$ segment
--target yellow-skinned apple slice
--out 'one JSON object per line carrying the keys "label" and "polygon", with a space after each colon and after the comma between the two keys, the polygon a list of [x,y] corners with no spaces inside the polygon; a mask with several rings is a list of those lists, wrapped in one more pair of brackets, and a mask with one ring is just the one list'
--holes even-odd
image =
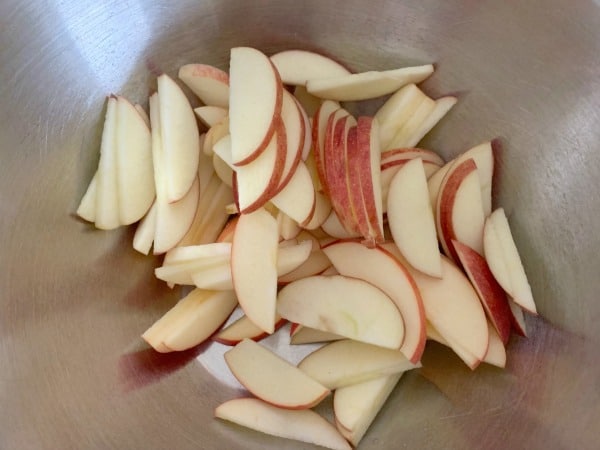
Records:
{"label": "yellow-skinned apple slice", "polygon": [[483,231],[485,220],[481,198],[480,183],[476,164],[473,159],[468,159],[449,169],[441,184],[436,207],[436,226],[439,239],[445,254],[460,265],[460,261],[452,243],[453,240],[464,243],[477,252],[483,255]]}
{"label": "yellow-skinned apple slice", "polygon": [[118,201],[117,165],[117,128],[118,124],[117,101],[115,97],[109,97],[108,99],[100,150],[100,159],[98,165],[96,186],[95,217],[95,226],[100,229],[107,230],[114,229],[120,226],[119,208]]}
{"label": "yellow-skinned apple slice", "polygon": [[239,166],[249,163],[261,154],[271,141],[281,114],[283,93],[283,87],[277,71],[267,56],[255,49],[247,47],[237,47],[230,50],[230,86],[229,107],[230,131],[232,138],[232,154],[234,164]]}
{"label": "yellow-skinned apple slice", "polygon": [[422,161],[419,157],[408,162],[397,172],[390,184],[387,201],[387,213],[388,223],[395,243],[411,266],[428,275],[435,277],[441,277],[441,259],[439,250],[435,223],[429,200],[429,194],[426,177]]}
{"label": "yellow-skinned apple slice", "polygon": [[304,85],[299,85],[294,88],[294,96],[302,107],[308,117],[314,117],[316,112],[322,103],[322,99],[309,94]]}
{"label": "yellow-skinned apple slice", "polygon": [[307,356],[299,363],[298,367],[314,379],[326,387],[333,390],[383,376],[395,374],[420,367],[420,363],[414,365],[400,352],[348,339],[344,339],[327,344]]}
{"label": "yellow-skinned apple slice", "polygon": [[380,246],[370,249],[357,242],[347,241],[338,241],[323,247],[323,251],[341,275],[362,279],[380,289],[390,297],[402,315],[404,327],[404,339],[400,349],[408,359],[414,363],[419,361],[423,352],[425,344],[425,315],[422,298],[412,277],[399,261],[391,254]]}
{"label": "yellow-skinned apple slice", "polygon": [[150,130],[142,117],[131,103],[123,97],[118,96],[117,101],[117,133],[116,137],[117,147],[117,185],[119,208],[119,215],[121,224],[128,225],[141,219],[147,212],[155,198],[155,189]]}
{"label": "yellow-skinned apple slice", "polygon": [[249,319],[267,333],[273,333],[275,324],[277,293],[277,271],[278,231],[276,219],[262,207],[251,214],[242,214],[239,219],[233,237],[231,264],[231,272],[233,283],[240,305]]}
{"label": "yellow-skinned apple slice", "polygon": [[78,216],[85,220],[89,222],[95,222],[96,207],[97,185],[97,171],[96,171],[89,184],[76,212]]}
{"label": "yellow-skinned apple slice", "polygon": [[[258,342],[269,335],[255,325],[247,316],[243,315],[241,317],[229,325],[225,327],[212,338],[213,340],[222,344],[232,346],[236,345],[244,339],[248,338]],[[278,316],[276,316],[275,329],[276,330],[283,326],[287,321]]]}
{"label": "yellow-skinned apple slice", "polygon": [[363,280],[338,275],[336,276],[313,276],[298,280],[285,286],[279,293],[277,303],[277,310],[281,316],[289,320],[314,328],[335,333],[356,340],[393,349],[399,349],[404,339],[404,326],[401,314],[389,296],[379,289]]}
{"label": "yellow-skinned apple slice", "polygon": [[313,78],[308,80],[306,84],[308,92],[318,97],[328,99],[340,101],[354,101],[371,99],[393,93],[405,85],[411,83],[418,83],[426,79],[433,73],[434,69],[432,65],[424,65],[384,71],[374,71],[324,78]]}
{"label": "yellow-skinned apple slice", "polygon": [[433,109],[430,113],[413,132],[407,139],[407,145],[411,147],[417,145],[430,130],[442,120],[444,116],[448,113],[457,102],[457,98],[452,96],[447,96],[435,100],[435,105]]}
{"label": "yellow-skinned apple slice", "polygon": [[380,138],[382,149],[387,149],[398,130],[413,114],[422,101],[426,96],[415,84],[411,83],[401,88],[388,99],[378,110],[375,115],[380,125]]}
{"label": "yellow-skinned apple slice", "polygon": [[537,314],[536,307],[531,290],[518,250],[516,246],[503,208],[498,208],[488,217],[485,223],[484,240],[485,258],[493,275],[502,287],[519,306],[532,313]]}
{"label": "yellow-skinned apple slice", "polygon": [[270,56],[271,60],[277,69],[281,77],[282,83],[299,86],[304,86],[311,79],[318,78],[337,77],[351,74],[345,67],[330,58],[320,54],[303,50],[286,50]]}
{"label": "yellow-skinned apple slice", "polygon": [[149,344],[159,352],[180,351],[196,346],[211,336],[225,321],[237,305],[237,301],[232,291],[215,292],[198,289],[194,289],[148,329],[142,336]]}
{"label": "yellow-skinned apple slice", "polygon": [[396,148],[411,147],[417,144],[416,143],[412,143],[413,137],[418,131],[421,126],[434,110],[436,105],[435,101],[430,98],[425,96],[419,105],[412,114],[397,131],[385,150]]}
{"label": "yellow-skinned apple slice", "polygon": [[505,346],[497,332],[495,327],[488,321],[489,341],[488,350],[482,362],[483,362],[502,368],[504,368],[506,364],[506,358],[507,358]]}
{"label": "yellow-skinned apple slice", "polygon": [[327,131],[327,127],[329,123],[329,119],[332,114],[341,109],[339,103],[327,100],[323,102],[313,117],[312,126],[312,132],[313,154],[318,177],[320,180],[323,191],[326,195],[329,195],[329,191],[325,179],[325,142]]}
{"label": "yellow-skinned apple slice", "polygon": [[227,108],[229,104],[229,77],[227,73],[213,66],[202,64],[190,64],[180,67],[178,75],[179,77],[205,105]]}
{"label": "yellow-skinned apple slice", "polygon": [[301,410],[291,410],[280,408],[254,398],[238,398],[223,403],[215,409],[215,417],[264,433],[279,437],[305,442],[335,450],[353,450],[349,444],[329,422],[317,413],[309,409]]}
{"label": "yellow-skinned apple slice", "polygon": [[199,132],[194,112],[181,88],[169,77],[164,74],[157,78],[160,115],[160,121],[162,145],[162,157],[159,163],[163,165],[165,176],[163,182],[166,186],[167,202],[173,203],[183,198],[189,190],[197,177],[199,158]]}
{"label": "yellow-skinned apple slice", "polygon": [[333,333],[327,332],[298,324],[292,324],[297,326],[290,328],[290,344],[293,345],[328,342],[338,340],[344,339],[344,337]]}
{"label": "yellow-skinned apple slice", "polygon": [[330,393],[329,389],[321,385],[295,366],[286,361],[274,353],[250,339],[244,339],[233,348],[224,354],[225,361],[233,374],[246,389],[260,399],[275,406],[287,409],[307,409],[316,405]]}
{"label": "yellow-skinned apple slice", "polygon": [[133,248],[137,251],[145,255],[148,255],[153,243],[156,230],[156,202],[154,202],[144,217],[139,223],[136,229],[133,240]]}
{"label": "yellow-skinned apple slice", "polygon": [[506,294],[502,288],[498,283],[490,270],[485,258],[466,245],[454,240],[453,244],[462,265],[480,299],[489,319],[494,326],[503,343],[506,344],[510,336],[511,328],[511,313]]}
{"label": "yellow-skinned apple slice", "polygon": [[353,446],[357,446],[403,374],[398,373],[377,378],[337,389],[334,394],[333,405],[336,426],[340,432]]}
{"label": "yellow-skinned apple slice", "polygon": [[[487,352],[489,338],[485,313],[477,294],[470,282],[460,269],[447,258],[442,256],[442,272],[443,276],[441,279],[428,276],[407,265],[405,266],[413,277],[421,294],[427,320],[434,326],[459,356],[467,352],[478,360],[482,360]],[[404,259],[400,252],[394,244],[387,243],[382,245],[402,262]]]}
{"label": "yellow-skinned apple slice", "polygon": [[216,106],[202,106],[194,109],[194,112],[203,124],[209,128],[221,122],[228,114],[228,109]]}

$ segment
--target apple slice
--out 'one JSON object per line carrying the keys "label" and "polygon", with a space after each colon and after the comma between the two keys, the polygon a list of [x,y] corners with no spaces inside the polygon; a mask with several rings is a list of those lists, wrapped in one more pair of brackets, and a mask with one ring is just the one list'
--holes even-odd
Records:
{"label": "apple slice", "polygon": [[274,332],[277,295],[277,267],[278,237],[277,220],[263,208],[249,214],[242,214],[239,219],[233,237],[231,264],[231,273],[234,287],[240,305],[249,319],[266,332],[270,334]]}
{"label": "apple slice", "polygon": [[311,79],[345,76],[351,74],[346,68],[332,59],[320,54],[308,51],[300,50],[287,50],[275,54],[270,57],[272,62],[277,69],[284,84],[303,86]]}
{"label": "apple slice", "polygon": [[311,120],[306,111],[300,102],[296,97],[293,97],[294,101],[295,101],[304,123],[303,127],[304,131],[303,145],[301,157],[302,161],[306,161],[308,157],[311,153],[312,145],[312,139]]}
{"label": "apple slice", "polygon": [[306,89],[305,85],[299,85],[295,86],[293,94],[307,115],[307,117],[314,117],[316,112],[321,105],[323,101],[319,98],[308,93]]}
{"label": "apple slice", "polygon": [[362,280],[336,275],[338,276],[314,276],[298,280],[285,286],[279,293],[277,303],[277,310],[281,316],[289,320],[314,328],[335,333],[359,341],[394,349],[400,348],[404,338],[404,326],[402,316],[389,296],[379,289]]}
{"label": "apple slice", "polygon": [[224,354],[225,361],[233,374],[246,389],[260,399],[275,406],[287,409],[307,409],[317,405],[331,392],[296,367],[250,339],[245,339]]}
{"label": "apple slice", "polygon": [[203,124],[209,128],[223,121],[228,114],[228,110],[225,108],[217,106],[202,106],[194,109],[194,112]]}
{"label": "apple slice", "polygon": [[400,352],[352,340],[346,339],[327,344],[307,356],[299,363],[297,367],[324,386],[332,390],[380,377],[394,374],[420,367],[420,363],[414,365]]}
{"label": "apple slice", "polygon": [[344,339],[344,337],[333,333],[327,332],[298,324],[294,324],[296,327],[290,329],[291,331],[290,344],[295,345],[327,342]]}
{"label": "apple slice", "polygon": [[434,71],[433,65],[423,65],[392,70],[367,72],[323,78],[309,78],[306,84],[308,92],[318,97],[328,99],[340,101],[353,101],[370,99],[393,93],[405,85],[411,83],[418,83],[429,77]]}
{"label": "apple slice", "polygon": [[[447,258],[442,256],[442,272],[443,276],[441,279],[428,276],[407,265],[405,266],[414,279],[421,294],[427,319],[439,332],[459,356],[467,353],[478,360],[482,360],[487,352],[489,338],[485,313],[476,292],[467,278],[458,267]],[[404,259],[400,252],[394,244],[387,243],[382,246],[402,262]]]}
{"label": "apple slice", "polygon": [[417,158],[421,158],[424,163],[430,162],[437,166],[442,167],[445,163],[443,159],[438,154],[431,150],[411,147],[409,148],[398,148],[386,150],[381,153],[381,163],[382,167],[389,163],[399,160],[403,160],[404,161]]}
{"label": "apple slice", "polygon": [[[327,195],[329,195],[329,191],[325,179],[325,143],[327,128],[330,116],[337,111],[341,109],[339,103],[327,100],[322,103],[322,104],[313,117],[312,130],[313,155],[317,172],[323,191]],[[343,112],[338,113],[342,114]]]}
{"label": "apple slice", "polygon": [[271,198],[271,203],[298,223],[304,223],[310,219],[316,206],[316,200],[314,188],[310,174],[306,166],[303,161],[300,161],[287,185],[281,191]]}
{"label": "apple slice", "polygon": [[385,150],[394,148],[413,147],[418,141],[413,143],[414,137],[418,132],[422,125],[433,112],[436,104],[434,100],[426,96],[425,96],[419,105],[401,127],[399,127]]}
{"label": "apple slice", "polygon": [[150,119],[145,109],[139,104],[135,104],[134,107],[139,114],[142,118],[148,127],[150,126]]}
{"label": "apple slice", "polygon": [[139,223],[136,229],[133,240],[133,248],[137,251],[145,255],[148,255],[153,243],[156,230],[156,203],[153,203],[146,215]]}
{"label": "apple slice", "polygon": [[284,285],[308,277],[319,274],[331,266],[331,262],[327,257],[320,249],[317,249],[312,251],[306,261],[296,269],[288,273],[283,275],[278,278],[278,283]]}
{"label": "apple slice", "polygon": [[[432,324],[428,322],[427,327],[427,336],[429,340],[433,340],[451,349],[471,370],[475,370],[480,364],[482,360],[478,358],[455,341],[451,343],[444,337],[438,332]],[[489,343],[488,345],[488,352],[489,350]]]}
{"label": "apple slice", "polygon": [[310,409],[300,410],[290,410],[276,407],[258,399],[250,398],[238,398],[221,404],[215,410],[215,417],[258,431],[275,436],[305,442],[335,450],[352,450],[348,443],[330,423],[318,414]]}
{"label": "apple slice", "polygon": [[283,88],[277,71],[267,56],[255,49],[247,47],[237,47],[230,50],[230,88],[229,105],[230,131],[232,138],[232,147],[233,163],[239,166],[246,164],[252,161],[261,154],[271,141],[280,117],[282,106]]}
{"label": "apple slice", "polygon": [[[202,143],[202,153],[207,156],[212,156],[214,151],[214,145],[221,140],[226,136],[229,135],[229,119],[227,115],[222,121],[218,122],[210,127],[206,133],[204,139]],[[229,158],[230,160],[233,158]]]}
{"label": "apple slice", "polygon": [[218,292],[194,289],[148,329],[141,337],[159,352],[186,350],[201,343],[213,334],[225,321],[237,304],[235,294],[231,291]]}
{"label": "apple slice", "polygon": [[426,176],[421,158],[417,158],[406,163],[396,174],[390,184],[388,196],[387,213],[388,223],[395,243],[406,259],[414,268],[428,275],[435,277],[441,277],[441,259],[439,251],[435,223],[429,199]]}
{"label": "apple slice", "polygon": [[283,212],[279,211],[277,216],[277,220],[278,224],[279,234],[284,240],[288,240],[293,239],[300,233],[302,229],[298,223],[293,219]]}
{"label": "apple slice", "polygon": [[357,278],[365,281],[380,289],[390,297],[402,315],[405,330],[404,335],[404,340],[400,349],[411,362],[415,363],[419,361],[425,346],[425,315],[422,298],[412,277],[397,259],[387,251],[380,247],[370,249],[356,242],[346,241],[338,241],[323,247],[323,251],[341,275]]}
{"label": "apple slice", "polygon": [[229,104],[229,77],[227,73],[213,66],[202,64],[188,64],[181,67],[178,74],[179,77],[194,93],[205,105],[227,108]]}
{"label": "apple slice", "polygon": [[488,350],[482,362],[485,362],[492,365],[502,368],[504,368],[506,364],[506,352],[505,345],[499,335],[494,326],[488,321],[489,341]]}
{"label": "apple slice", "polygon": [[398,373],[377,378],[337,389],[334,394],[333,404],[336,426],[340,432],[353,446],[357,446],[403,374]]}
{"label": "apple slice", "polygon": [[475,288],[489,319],[494,326],[501,339],[502,343],[506,344],[510,336],[511,328],[511,313],[506,294],[494,277],[484,257],[483,257],[468,246],[457,241],[453,241],[453,245],[462,265],[474,288]]}
{"label": "apple slice", "polygon": [[76,212],[77,215],[83,219],[89,222],[95,222],[96,207],[97,187],[97,171],[96,171],[89,184]]}
{"label": "apple slice", "polygon": [[277,256],[277,273],[279,277],[286,275],[298,268],[307,261],[312,251],[312,242],[308,240],[304,240],[292,245],[286,246],[279,245]]}
{"label": "apple slice", "polygon": [[[214,168],[215,172],[218,177],[223,183],[229,187],[233,186],[232,178],[233,176],[233,170],[226,160],[225,160],[215,152],[212,157],[212,164]],[[238,212],[236,208],[236,213]]]}
{"label": "apple slice", "polygon": [[159,114],[162,144],[162,157],[157,163],[162,164],[165,175],[163,182],[166,186],[167,202],[173,203],[183,198],[189,190],[197,177],[199,158],[199,133],[195,116],[189,102],[180,87],[167,75],[163,74],[157,78],[160,115]]}
{"label": "apple slice", "polygon": [[523,337],[527,337],[526,324],[524,316],[523,309],[511,299],[509,297],[508,301],[511,312],[511,319],[512,329],[518,334]]}
{"label": "apple slice", "polygon": [[354,231],[349,232],[344,226],[336,213],[332,208],[327,218],[321,225],[321,227],[326,234],[335,238],[340,239],[346,239],[355,238],[361,236],[361,233]]}
{"label": "apple slice", "polygon": [[417,145],[429,131],[443,119],[443,118],[458,101],[457,97],[447,96],[435,100],[435,105],[433,109],[430,113],[413,132],[407,139],[407,145],[411,147]]}
{"label": "apple slice", "polygon": [[[248,338],[258,342],[269,335],[255,325],[247,316],[242,315],[239,319],[224,328],[212,338],[215,341],[225,345],[232,346],[236,345],[244,339]],[[276,330],[283,326],[287,321],[278,316],[276,316],[275,329]]]}
{"label": "apple slice", "polygon": [[310,218],[306,221],[301,224],[302,227],[308,230],[313,230],[321,227],[330,215],[332,210],[331,202],[327,196],[319,192],[315,192],[315,205]]}
{"label": "apple slice", "polygon": [[536,307],[531,290],[518,250],[516,246],[503,208],[498,208],[488,217],[485,223],[484,240],[485,257],[491,271],[498,282],[517,304],[533,314],[537,314]]}
{"label": "apple slice", "polygon": [[[380,175],[383,209],[383,213],[387,214],[387,207],[389,192],[389,188],[392,180],[398,172],[410,159],[399,159],[381,165],[381,177]],[[428,161],[423,161],[423,167],[427,181],[434,173],[436,173],[439,169],[441,167]],[[428,204],[430,201],[429,190],[428,188],[427,194]]]}
{"label": "apple slice", "polygon": [[483,231],[485,219],[482,204],[479,178],[476,164],[473,159],[468,159],[449,169],[441,184],[436,207],[436,226],[441,245],[446,255],[452,258],[456,263],[461,264],[451,241],[455,240],[464,243],[477,252],[483,255]]}

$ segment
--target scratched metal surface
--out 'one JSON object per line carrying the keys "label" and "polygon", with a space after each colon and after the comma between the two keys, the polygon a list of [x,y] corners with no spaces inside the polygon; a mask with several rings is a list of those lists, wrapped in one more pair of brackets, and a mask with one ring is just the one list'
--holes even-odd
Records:
{"label": "scratched metal surface", "polygon": [[425,86],[433,96],[457,91],[461,102],[424,144],[449,157],[485,139],[500,137],[503,145],[496,201],[506,207],[542,316],[528,319],[531,338],[511,340],[506,371],[483,367],[472,374],[440,346],[429,346],[422,370],[404,377],[361,445],[361,449],[390,448],[463,449],[596,448],[600,413],[600,292],[598,219],[600,215],[600,6],[597,1],[541,0],[522,2],[478,1],[231,1],[116,1],[4,0],[0,10],[0,449],[166,449],[298,449],[310,447],[249,432],[211,419],[213,407],[238,392],[220,359],[221,349],[208,345],[175,356],[161,357],[143,346],[138,335],[179,297],[152,278],[152,269],[158,260],[137,255],[131,248],[131,229],[107,233],[94,230],[72,217],[97,161],[104,95],[115,91],[144,103],[159,71],[173,73],[182,62],[205,62],[226,67],[228,50],[233,45],[254,45],[268,52],[293,47],[316,49],[335,55],[354,69],[391,68],[407,63],[437,62],[438,72]]}

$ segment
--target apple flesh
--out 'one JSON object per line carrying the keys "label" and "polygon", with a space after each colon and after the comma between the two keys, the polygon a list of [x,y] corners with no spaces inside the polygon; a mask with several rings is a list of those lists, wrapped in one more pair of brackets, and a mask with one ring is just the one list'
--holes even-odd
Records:
{"label": "apple flesh", "polygon": [[139,223],[134,234],[132,247],[137,251],[145,255],[149,254],[153,243],[156,230],[156,203],[153,203],[151,207],[144,217]]}
{"label": "apple flesh", "polygon": [[178,76],[205,105],[218,107],[227,108],[229,104],[229,75],[225,72],[213,66],[202,64],[189,64],[182,66],[179,70]]}
{"label": "apple flesh", "polygon": [[298,223],[304,223],[310,220],[316,206],[316,198],[311,176],[306,166],[303,161],[299,161],[290,179],[286,185],[281,191],[271,198],[271,202],[281,211]]}
{"label": "apple flesh", "polygon": [[297,326],[290,328],[290,344],[294,345],[327,342],[344,339],[344,337],[333,333],[323,331],[297,324],[292,324]]}
{"label": "apple flesh", "polygon": [[216,106],[202,106],[194,109],[194,112],[203,124],[209,128],[223,121],[228,114],[228,109]]}
{"label": "apple flesh", "polygon": [[300,86],[305,86],[308,80],[319,78],[337,77],[351,74],[345,67],[330,58],[320,54],[308,51],[300,50],[287,50],[275,54],[270,57],[271,61],[279,72],[282,82],[286,84]]}
{"label": "apple flesh", "polygon": [[414,143],[414,138],[422,124],[423,124],[434,110],[436,105],[435,101],[430,98],[425,96],[409,118],[404,123],[401,127],[399,127],[387,147],[386,150],[393,148],[413,147],[418,141]]}
{"label": "apple flesh", "polygon": [[[225,345],[232,346],[236,345],[244,339],[251,339],[255,341],[259,341],[269,335],[255,325],[247,316],[242,315],[239,319],[225,327],[212,338],[215,341]],[[281,328],[287,321],[277,316],[275,326],[275,330]]]}

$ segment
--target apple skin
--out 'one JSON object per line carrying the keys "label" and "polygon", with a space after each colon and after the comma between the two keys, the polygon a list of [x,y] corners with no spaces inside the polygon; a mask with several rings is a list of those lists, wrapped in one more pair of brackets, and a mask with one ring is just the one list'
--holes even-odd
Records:
{"label": "apple skin", "polygon": [[189,64],[182,66],[179,70],[178,76],[205,105],[224,108],[228,108],[229,104],[229,75],[225,72],[215,67],[204,64]]}

